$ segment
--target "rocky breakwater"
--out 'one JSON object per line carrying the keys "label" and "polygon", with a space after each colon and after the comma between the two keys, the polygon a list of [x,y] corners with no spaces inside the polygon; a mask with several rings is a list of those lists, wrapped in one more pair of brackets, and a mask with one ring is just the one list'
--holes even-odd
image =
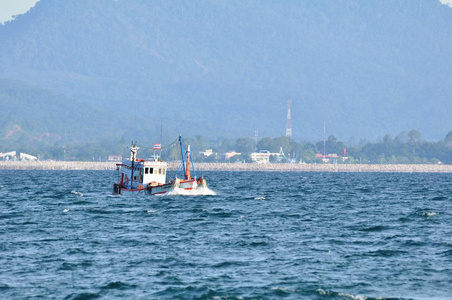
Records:
{"label": "rocky breakwater", "polygon": [[[437,165],[415,164],[385,164],[381,165],[377,164],[263,164],[241,163],[195,163],[196,169],[200,171],[277,171],[281,172],[285,171],[300,172],[402,172],[409,173],[413,172],[424,173],[452,173],[452,165]],[[7,170],[116,170],[116,163],[112,162],[54,161],[0,161],[0,169]],[[175,162],[169,163],[169,169],[175,171],[178,167],[180,163]]]}
{"label": "rocky breakwater", "polygon": [[196,166],[198,170],[205,171],[288,171],[311,172],[401,172],[408,173],[412,172],[425,173],[452,173],[452,165],[438,165],[416,164],[344,164],[258,164],[236,163],[197,163]]}
{"label": "rocky breakwater", "polygon": [[0,169],[13,170],[116,170],[116,163],[110,162],[94,162],[72,161],[0,161]]}

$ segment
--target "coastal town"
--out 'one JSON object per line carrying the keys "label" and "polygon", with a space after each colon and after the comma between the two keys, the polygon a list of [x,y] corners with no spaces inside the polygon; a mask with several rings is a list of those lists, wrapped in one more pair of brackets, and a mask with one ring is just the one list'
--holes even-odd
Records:
{"label": "coastal town", "polygon": [[[382,165],[422,165],[447,170],[447,166],[437,167],[443,165],[452,165],[452,130],[442,140],[433,142],[424,140],[420,132],[414,129],[406,132],[402,132],[394,138],[387,134],[376,142],[342,142],[332,135],[326,136],[325,123],[323,123],[323,139],[315,143],[306,142],[302,143],[295,141],[293,137],[291,106],[292,101],[288,100],[287,109],[285,135],[280,137],[266,137],[260,138],[256,129],[253,137],[242,137],[235,140],[221,139],[208,142],[200,135],[185,138],[187,144],[192,145],[194,162],[203,165],[205,169],[224,170],[229,170],[231,165],[252,165],[245,168],[241,167],[237,169],[269,170],[278,169],[300,169],[302,165],[304,170],[330,169],[357,170],[367,169],[362,165],[377,165],[369,169],[374,170]],[[21,169],[19,162],[24,166],[31,166],[33,161],[35,166],[52,165],[48,168],[71,169],[78,165],[95,169],[103,169],[122,161],[126,157],[129,147],[123,140],[114,142],[115,148],[95,144],[75,146],[68,145],[52,146],[48,152],[30,154],[17,150],[12,150],[0,145],[0,167],[13,166]],[[160,156],[173,163],[178,161],[178,150],[172,145],[161,147],[158,152]],[[151,157],[156,151],[143,150],[144,157]],[[391,167],[386,170],[411,170],[413,168]],[[37,153],[43,149],[35,149]],[[284,165],[294,165],[281,168]]]}

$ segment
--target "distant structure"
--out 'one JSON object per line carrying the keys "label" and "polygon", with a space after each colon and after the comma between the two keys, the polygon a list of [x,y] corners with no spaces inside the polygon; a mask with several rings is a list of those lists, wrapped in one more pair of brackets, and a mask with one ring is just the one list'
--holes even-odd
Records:
{"label": "distant structure", "polygon": [[199,152],[199,154],[203,155],[204,157],[208,157],[214,154],[213,151],[213,149],[207,149],[207,150]]}
{"label": "distant structure", "polygon": [[242,154],[235,151],[232,151],[224,153],[225,160],[228,160],[237,155],[241,155]]}
{"label": "distant structure", "polygon": [[36,161],[39,159],[35,156],[24,153],[19,153],[19,159],[22,161]]}
{"label": "distant structure", "polygon": [[107,161],[110,162],[121,162],[122,160],[122,156],[118,155],[109,155]]}
{"label": "distant structure", "polygon": [[323,126],[323,155],[326,155],[326,132],[325,125],[325,121],[324,119]]}
{"label": "distant structure", "polygon": [[339,157],[339,155],[335,154],[322,154],[318,153],[314,156],[317,158],[321,159],[324,163],[328,163],[332,161],[330,160],[333,159],[337,160]]}
{"label": "distant structure", "polygon": [[346,156],[346,148],[344,148],[344,153],[342,159],[343,163],[344,162],[349,158]]}
{"label": "distant structure", "polygon": [[258,137],[258,130],[255,130],[254,137],[254,142],[255,150],[257,149]]}
{"label": "distant structure", "polygon": [[15,151],[9,151],[11,152],[1,153],[0,154],[0,159],[3,160],[15,160],[13,161],[17,160],[17,152]]}
{"label": "distant structure", "polygon": [[11,152],[1,153],[0,154],[0,160],[4,160],[9,161],[7,160],[18,161],[16,160],[25,161],[35,161],[39,159],[35,156],[24,153],[19,152],[19,156],[17,151],[9,151]]}
{"label": "distant structure", "polygon": [[280,163],[278,162],[282,162],[286,157],[281,146],[279,153],[271,153],[267,150],[261,150],[258,152],[251,153],[251,158],[252,162],[260,164],[263,164],[270,163],[270,158],[272,155],[275,159],[275,162]]}
{"label": "distant structure", "polygon": [[291,111],[290,107],[292,102],[291,100],[288,100],[287,103],[288,108],[287,115],[286,136],[286,137],[290,137],[288,138],[292,139],[292,130],[291,115]]}

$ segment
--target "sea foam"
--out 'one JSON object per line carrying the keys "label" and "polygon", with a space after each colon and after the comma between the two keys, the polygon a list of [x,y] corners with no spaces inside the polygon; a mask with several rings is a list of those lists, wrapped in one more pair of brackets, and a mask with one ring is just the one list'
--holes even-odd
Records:
{"label": "sea foam", "polygon": [[173,195],[181,195],[190,196],[213,195],[217,195],[214,191],[206,187],[204,188],[200,187],[202,188],[199,188],[191,190],[187,190],[179,188],[175,188],[171,191],[165,194],[162,194],[163,196],[168,195],[168,196]]}
{"label": "sea foam", "polygon": [[71,194],[77,195],[78,196],[83,197],[83,194],[81,192],[75,191],[71,191]]}

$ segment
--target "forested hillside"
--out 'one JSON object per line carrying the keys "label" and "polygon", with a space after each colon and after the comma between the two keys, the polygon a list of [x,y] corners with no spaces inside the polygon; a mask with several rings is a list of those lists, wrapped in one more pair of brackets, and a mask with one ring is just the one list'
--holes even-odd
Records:
{"label": "forested hillside", "polygon": [[[324,119],[327,133],[346,140],[352,137],[375,140],[387,133],[393,134],[414,128],[418,129],[426,139],[442,139],[452,128],[452,90],[451,79],[452,61],[449,56],[452,51],[452,9],[435,0],[353,1],[186,1],[102,0],[90,1],[68,0],[41,0],[30,12],[0,27],[0,78],[9,79],[1,85],[1,140],[16,125],[35,138],[47,133],[69,142],[113,137],[143,140],[160,134],[161,125],[165,136],[202,135],[206,138],[252,136],[256,128],[262,136],[282,136],[285,129],[286,101],[291,98],[294,140],[305,141],[322,139]],[[14,85],[14,96],[4,91]],[[28,107],[33,107],[38,115],[32,114]],[[40,99],[38,104],[29,99]]]}
{"label": "forested hillside", "polygon": [[109,116],[92,107],[88,104],[69,99],[62,95],[32,86],[21,81],[0,79],[0,102],[2,106],[0,113],[0,137],[3,146],[17,147],[17,145],[37,144],[50,145],[57,143],[72,143],[94,141],[103,135],[105,139],[115,138],[115,133],[109,130],[114,123]]}

